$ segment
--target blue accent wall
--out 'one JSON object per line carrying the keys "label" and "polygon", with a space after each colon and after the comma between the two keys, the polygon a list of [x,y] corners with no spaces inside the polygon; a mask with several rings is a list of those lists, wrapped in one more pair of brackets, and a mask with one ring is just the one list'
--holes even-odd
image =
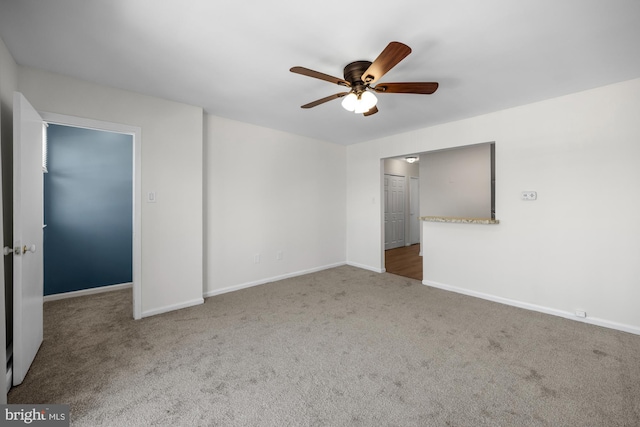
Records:
{"label": "blue accent wall", "polygon": [[48,128],[48,173],[44,174],[44,215],[46,227],[44,231],[44,294],[49,295],[115,284],[132,282],[132,233],[133,139],[130,135],[50,124]]}

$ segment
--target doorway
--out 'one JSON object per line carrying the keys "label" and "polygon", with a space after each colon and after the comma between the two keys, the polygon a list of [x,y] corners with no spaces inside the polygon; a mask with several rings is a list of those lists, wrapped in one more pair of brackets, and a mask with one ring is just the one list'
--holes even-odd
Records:
{"label": "doorway", "polygon": [[130,287],[132,282],[132,256],[133,148],[131,135],[77,127],[65,126],[51,123],[46,128],[46,167],[44,178],[44,301],[83,294],[90,289],[94,292]]}
{"label": "doorway", "polygon": [[420,224],[419,217],[420,213],[419,170],[418,156],[411,156],[409,160],[402,158],[383,159],[383,194],[384,220],[383,229],[384,271],[394,274],[419,280],[423,280],[422,269],[422,259],[420,255]]}
{"label": "doorway", "polygon": [[[131,137],[132,162],[129,171],[132,178],[132,187],[131,191],[132,199],[130,204],[131,208],[131,247],[129,252],[131,259],[131,284],[133,295],[133,316],[135,320],[141,318],[141,275],[140,271],[141,253],[140,233],[141,227],[140,207],[141,183],[141,128],[136,127],[69,116],[43,112],[41,114],[44,121],[49,124],[88,130],[101,131],[127,135]],[[95,292],[97,288],[74,292],[75,295]]]}

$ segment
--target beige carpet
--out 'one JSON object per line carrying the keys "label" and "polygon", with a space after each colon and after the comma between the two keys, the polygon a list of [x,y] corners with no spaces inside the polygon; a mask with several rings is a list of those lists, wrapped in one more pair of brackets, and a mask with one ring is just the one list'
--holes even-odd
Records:
{"label": "beige carpet", "polygon": [[430,288],[415,280],[345,266],[210,298],[200,306],[137,321],[131,320],[130,290],[45,303],[45,341],[24,383],[10,392],[9,403],[70,403],[73,425],[106,426],[640,426],[640,337]]}

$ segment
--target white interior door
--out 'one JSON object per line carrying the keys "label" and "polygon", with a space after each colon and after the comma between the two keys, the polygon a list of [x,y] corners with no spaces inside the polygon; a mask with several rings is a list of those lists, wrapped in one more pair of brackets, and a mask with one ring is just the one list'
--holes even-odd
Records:
{"label": "white interior door", "polygon": [[400,247],[405,245],[405,183],[405,177],[386,174],[384,176],[385,210],[385,250]]}
{"label": "white interior door", "polygon": [[420,231],[419,208],[419,178],[415,177],[410,177],[410,190],[409,213],[410,227],[409,225],[410,233],[410,238],[409,244],[415,244],[420,243]]}
{"label": "white interior door", "polygon": [[13,355],[13,384],[18,385],[22,382],[43,340],[43,184],[42,158],[43,120],[22,94],[15,92],[14,97],[13,194],[13,208],[14,262],[13,266],[14,288]]}

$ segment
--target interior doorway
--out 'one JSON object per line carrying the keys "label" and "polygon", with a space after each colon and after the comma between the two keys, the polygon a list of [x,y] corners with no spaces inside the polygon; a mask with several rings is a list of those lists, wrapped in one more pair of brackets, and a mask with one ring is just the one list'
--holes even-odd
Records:
{"label": "interior doorway", "polygon": [[383,159],[383,195],[384,219],[383,230],[384,271],[395,274],[419,280],[423,280],[422,267],[422,259],[420,255],[420,221],[419,160],[417,156],[410,156],[409,160],[403,157],[399,158]]}
{"label": "interior doorway", "polygon": [[44,175],[44,298],[76,296],[80,291],[103,291],[131,287],[132,281],[133,193],[133,135],[49,123],[46,129],[46,169]]}
{"label": "interior doorway", "polygon": [[[57,125],[129,135],[132,139],[132,165],[130,170],[132,178],[131,225],[132,234],[131,239],[131,284],[133,295],[133,316],[136,320],[141,318],[141,276],[140,272],[141,252],[141,246],[140,242],[141,228],[140,206],[141,196],[141,129],[137,127],[76,117],[43,112],[42,117],[46,123]],[[73,292],[74,296],[96,292],[100,289],[89,289]]]}

